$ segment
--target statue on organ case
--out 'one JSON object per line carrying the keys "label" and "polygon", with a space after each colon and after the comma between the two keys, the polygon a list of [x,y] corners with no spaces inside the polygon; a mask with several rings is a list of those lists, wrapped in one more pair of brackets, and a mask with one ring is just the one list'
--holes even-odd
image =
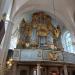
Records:
{"label": "statue on organ case", "polygon": [[53,42],[54,46],[58,48],[58,42],[57,44],[58,40],[59,36],[60,38],[61,31],[59,25],[57,27],[53,29],[52,33],[53,37]]}

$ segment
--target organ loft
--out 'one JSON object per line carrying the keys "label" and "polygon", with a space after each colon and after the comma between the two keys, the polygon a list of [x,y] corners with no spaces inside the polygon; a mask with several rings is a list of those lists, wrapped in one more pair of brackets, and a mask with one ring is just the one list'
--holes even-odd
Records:
{"label": "organ loft", "polygon": [[43,12],[36,12],[38,13],[33,13],[32,15],[32,19],[30,23],[27,23],[24,19],[22,20],[20,25],[19,28],[19,33],[20,35],[17,43],[17,47],[15,47],[19,49],[30,48],[40,48],[45,49],[43,48],[49,49],[53,48],[54,49],[58,49],[58,44],[59,46],[58,39],[59,37],[60,39],[61,31],[60,26],[58,25],[56,26],[52,25],[51,18],[50,16]]}

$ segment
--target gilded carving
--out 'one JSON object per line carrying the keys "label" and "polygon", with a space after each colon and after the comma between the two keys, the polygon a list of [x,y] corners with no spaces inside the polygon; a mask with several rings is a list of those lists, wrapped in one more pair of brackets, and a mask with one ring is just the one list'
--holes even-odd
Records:
{"label": "gilded carving", "polygon": [[49,52],[48,55],[49,60],[51,60],[56,61],[58,57],[57,53],[54,51],[53,52]]}

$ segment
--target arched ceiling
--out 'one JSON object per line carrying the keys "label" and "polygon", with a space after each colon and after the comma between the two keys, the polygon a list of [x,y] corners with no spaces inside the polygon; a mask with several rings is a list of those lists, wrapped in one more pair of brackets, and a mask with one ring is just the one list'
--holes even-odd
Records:
{"label": "arched ceiling", "polygon": [[54,0],[55,14],[54,15],[53,1],[53,0],[14,0],[14,4],[12,12],[12,18],[14,22],[14,23],[16,26],[17,28],[17,26],[20,22],[23,17],[26,16],[25,14],[32,11],[44,11],[50,13],[48,14],[53,16],[56,15],[56,19],[57,19],[63,24],[64,24],[65,27],[68,27],[66,28],[72,31],[75,30],[74,17],[73,16],[75,9],[75,0]]}

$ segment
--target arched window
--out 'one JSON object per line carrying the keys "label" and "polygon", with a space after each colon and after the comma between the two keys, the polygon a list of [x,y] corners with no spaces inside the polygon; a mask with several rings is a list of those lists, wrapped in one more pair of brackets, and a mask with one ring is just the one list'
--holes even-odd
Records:
{"label": "arched window", "polygon": [[73,53],[73,49],[72,40],[70,32],[66,31],[68,32],[65,32],[62,38],[62,43],[65,51]]}

